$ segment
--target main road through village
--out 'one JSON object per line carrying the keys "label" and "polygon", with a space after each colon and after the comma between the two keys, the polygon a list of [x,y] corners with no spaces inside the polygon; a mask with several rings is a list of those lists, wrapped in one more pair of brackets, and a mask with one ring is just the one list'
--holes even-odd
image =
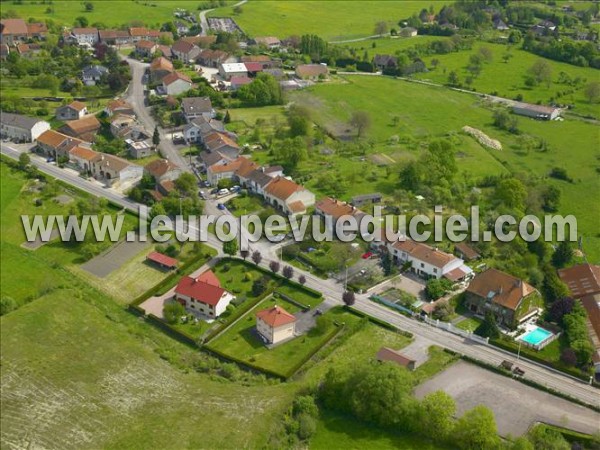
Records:
{"label": "main road through village", "polygon": [[[600,390],[580,380],[535,362],[522,358],[517,362],[514,354],[492,346],[475,342],[471,340],[407,317],[369,300],[367,294],[357,295],[354,308],[366,314],[386,322],[397,328],[411,333],[426,345],[435,345],[454,351],[485,363],[497,366],[504,360],[516,362],[525,372],[525,378],[588,404],[600,407]],[[128,199],[125,195],[84,179],[75,174],[48,163],[41,158],[33,157],[32,162],[42,172],[72,185],[97,197],[103,197],[121,207],[137,214],[141,205]],[[125,97],[134,107],[140,121],[149,129],[154,129],[156,124],[145,104],[143,78],[147,65],[127,58],[132,68],[132,81]],[[307,286],[321,292],[325,298],[322,308],[327,309],[338,304],[342,304],[343,284],[336,280],[319,278],[309,273],[296,268],[296,272],[305,276]],[[250,245],[250,251],[258,250],[263,257],[260,265],[267,267],[272,260],[279,260],[278,253],[281,243],[276,244],[264,239]],[[191,171],[185,159],[161,129],[161,149],[164,157],[177,164]],[[13,159],[18,159],[19,154],[26,149],[2,142],[1,153]],[[217,209],[214,200],[206,200],[204,214],[218,215],[227,213]],[[208,232],[206,244],[215,248],[222,254],[222,243],[212,234]]]}

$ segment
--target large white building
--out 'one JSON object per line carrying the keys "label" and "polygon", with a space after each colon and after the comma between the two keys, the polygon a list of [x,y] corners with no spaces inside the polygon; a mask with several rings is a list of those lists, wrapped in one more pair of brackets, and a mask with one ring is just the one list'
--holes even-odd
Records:
{"label": "large white building", "polygon": [[297,319],[292,315],[279,306],[276,305],[271,308],[256,313],[256,328],[261,337],[265,340],[267,344],[276,344],[283,341],[291,339],[295,336],[295,324]]}
{"label": "large white building", "polygon": [[180,280],[175,290],[175,300],[179,302],[188,310],[200,313],[210,318],[215,318],[220,316],[226,309],[229,304],[235,297],[230,293],[221,287],[220,282],[216,276],[211,270],[208,270],[197,277],[186,276]]}
{"label": "large white building", "polygon": [[0,134],[2,138],[7,138],[14,141],[21,142],[32,142],[38,138],[43,133],[51,128],[50,124],[43,120],[22,115],[2,112],[0,115]]}

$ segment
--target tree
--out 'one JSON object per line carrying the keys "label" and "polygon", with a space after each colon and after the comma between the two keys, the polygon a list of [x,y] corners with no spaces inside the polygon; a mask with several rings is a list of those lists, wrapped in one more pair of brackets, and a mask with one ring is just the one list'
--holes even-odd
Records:
{"label": "tree", "polygon": [[368,112],[364,111],[353,111],[349,124],[353,127],[357,129],[357,137],[360,138],[364,132],[370,128],[371,124],[371,118]]}
{"label": "tree", "polygon": [[437,279],[433,278],[427,282],[425,291],[428,299],[432,300],[436,300],[443,296],[446,292],[450,290],[453,284],[448,280],[444,278]]}
{"label": "tree", "polygon": [[166,304],[163,309],[163,315],[168,324],[174,324],[178,322],[180,318],[186,313],[185,309],[183,305],[176,301],[173,301]]}
{"label": "tree", "polygon": [[300,275],[298,279],[298,282],[302,285],[304,285],[306,282],[307,281],[305,276],[304,275]]}
{"label": "tree", "polygon": [[536,83],[540,83],[544,82],[548,87],[551,83],[552,77],[552,68],[548,61],[542,59],[538,59],[529,69],[528,71],[535,81]]}
{"label": "tree", "polygon": [[485,62],[490,63],[493,61],[493,51],[488,47],[483,47],[479,48],[479,54]]}
{"label": "tree", "polygon": [[570,243],[566,240],[559,242],[559,243],[554,252],[552,258],[552,262],[553,266],[559,269],[564,267],[572,261],[574,253]]}
{"label": "tree", "polygon": [[0,299],[0,316],[3,315],[7,314],[12,311],[18,308],[18,304],[12,297],[4,296]]}
{"label": "tree", "polygon": [[496,425],[492,411],[483,405],[479,405],[468,411],[458,420],[455,426],[454,433],[455,439],[460,448],[467,449],[492,449],[498,447],[499,441]]}
{"label": "tree", "polygon": [[266,290],[268,286],[269,280],[266,276],[262,276],[262,277],[254,281],[252,287],[252,294],[257,297],[266,291]]}
{"label": "tree", "polygon": [[386,22],[384,21],[380,21],[376,23],[374,31],[374,34],[379,35],[383,35],[388,33],[388,26]]}
{"label": "tree", "polygon": [[451,86],[457,86],[461,83],[460,82],[458,75],[456,71],[451,71],[448,76],[448,84]]}
{"label": "tree", "polygon": [[518,122],[516,117],[509,115],[506,111],[498,110],[493,113],[493,123],[497,128],[508,131],[514,134],[518,134]]}
{"label": "tree", "polygon": [[542,424],[540,424],[532,428],[528,433],[528,439],[533,445],[535,449],[558,450],[570,450],[571,446],[565,439],[561,433]]}
{"label": "tree", "polygon": [[527,197],[527,190],[521,181],[515,178],[508,178],[500,181],[497,185],[494,194],[495,199],[506,207],[522,211],[524,210],[525,200]]}
{"label": "tree", "polygon": [[561,324],[564,316],[571,313],[574,307],[575,301],[570,297],[563,297],[554,301],[553,301],[548,309],[548,319],[556,323]]}
{"label": "tree", "polygon": [[381,257],[381,265],[385,276],[389,276],[391,274],[393,265],[392,263],[392,259],[390,254],[388,251],[384,251],[382,256]]}
{"label": "tree", "polygon": [[355,304],[355,293],[352,291],[345,291],[342,296],[343,303],[347,306],[351,306]]}
{"label": "tree", "polygon": [[497,325],[495,317],[491,311],[486,312],[484,320],[477,330],[477,334],[478,334],[484,337],[492,338],[496,338],[500,336],[500,332]]}
{"label": "tree", "polygon": [[160,142],[160,136],[158,128],[158,126],[155,126],[154,132],[153,134],[152,141],[155,146],[158,146]]}
{"label": "tree", "polygon": [[283,268],[282,272],[283,276],[288,280],[292,278],[294,274],[294,270],[291,266],[287,265]]}
{"label": "tree", "polygon": [[544,269],[544,279],[542,285],[542,291],[546,300],[550,302],[553,302],[565,297],[569,296],[569,291],[567,287],[560,279],[557,274],[555,269],[548,264]]}
{"label": "tree", "polygon": [[435,391],[425,396],[421,402],[419,409],[420,415],[418,423],[423,435],[429,434],[432,430],[436,430],[431,436],[438,442],[446,440],[450,435],[454,425],[454,416],[456,412],[456,405],[454,400],[446,393],[442,391]]}
{"label": "tree", "polygon": [[557,186],[551,185],[545,188],[541,194],[542,208],[547,212],[556,212],[560,204],[561,191]]}
{"label": "tree", "polygon": [[243,10],[242,6],[238,5],[233,8],[233,12],[235,15],[239,15],[242,14]]}
{"label": "tree", "polygon": [[224,123],[227,124],[231,122],[231,118],[229,110],[227,110],[223,120]]}
{"label": "tree", "polygon": [[24,170],[25,169],[30,165],[31,161],[29,154],[25,153],[21,153],[19,156],[18,162],[18,166],[19,168]]}
{"label": "tree", "polygon": [[307,156],[306,142],[299,136],[292,139],[286,139],[280,142],[275,148],[275,152],[277,155],[283,166],[290,170],[290,171],[295,169],[299,162],[303,161]]}
{"label": "tree", "polygon": [[600,101],[600,82],[594,81],[585,86],[584,90],[584,94],[587,99],[590,103],[596,103]]}
{"label": "tree", "polygon": [[565,348],[561,353],[560,360],[565,364],[572,367],[576,365],[577,363],[577,356],[575,352],[572,348]]}
{"label": "tree", "polygon": [[249,255],[250,254],[249,250],[242,250],[241,249],[240,254],[244,260],[245,261]]}
{"label": "tree", "polygon": [[89,2],[85,2],[84,4],[86,13],[87,12],[90,12],[94,10],[94,6],[93,3]]}
{"label": "tree", "polygon": [[227,255],[233,256],[237,253],[238,249],[238,244],[237,239],[233,239],[231,240],[223,243],[223,249],[224,253],[229,254]]}
{"label": "tree", "polygon": [[252,253],[251,257],[252,261],[257,265],[259,265],[262,260],[262,256],[260,252],[256,250]]}
{"label": "tree", "polygon": [[280,269],[280,263],[277,261],[271,261],[269,265],[270,270],[274,273],[278,273]]}
{"label": "tree", "polygon": [[89,22],[87,18],[83,16],[80,16],[75,19],[74,24],[75,27],[80,27],[84,28],[88,26],[89,24]]}
{"label": "tree", "polygon": [[192,174],[187,172],[180,175],[174,182],[175,187],[183,194],[187,196],[192,196],[196,194],[197,186],[197,182],[195,176]]}

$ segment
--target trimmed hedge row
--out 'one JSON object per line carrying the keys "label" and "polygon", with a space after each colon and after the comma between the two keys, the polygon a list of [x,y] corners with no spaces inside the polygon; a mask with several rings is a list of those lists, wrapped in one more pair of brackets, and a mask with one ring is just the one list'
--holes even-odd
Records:
{"label": "trimmed hedge row", "polygon": [[349,312],[359,317],[365,317],[371,322],[386,329],[390,330],[409,338],[413,338],[414,336],[412,333],[399,329],[393,325],[380,319],[374,317],[362,312],[355,309],[349,306],[345,305],[344,308]]}
{"label": "trimmed hedge row", "polygon": [[155,295],[175,280],[185,275],[188,270],[194,265],[198,264],[201,260],[205,259],[205,254],[199,254],[189,260],[182,265],[158,283],[142,294],[132,301],[130,304],[135,306],[139,305],[149,298]]}
{"label": "trimmed hedge row", "polygon": [[[531,360],[539,363],[543,365],[567,374],[586,382],[590,381],[588,376],[583,375],[581,371],[577,369],[565,367],[546,360],[542,358],[527,348],[521,348],[521,355]],[[490,344],[508,351],[514,354],[518,354],[518,349],[513,346],[510,342],[507,342],[501,339],[490,339]]]}
{"label": "trimmed hedge row", "polygon": [[[550,394],[591,409],[597,412],[600,412],[600,407],[588,404],[578,399],[548,387],[539,383],[523,377],[513,378],[512,373],[497,366],[469,357],[469,356],[460,354],[460,358],[468,362],[501,375],[518,380],[520,382],[530,386],[536,389],[541,390]],[[443,349],[449,353],[455,355],[458,353]]]}
{"label": "trimmed hedge row", "polygon": [[166,332],[172,337],[184,344],[197,348],[199,347],[197,341],[191,336],[185,333],[175,329],[165,322],[153,314],[149,314],[146,318],[148,322],[149,322]]}

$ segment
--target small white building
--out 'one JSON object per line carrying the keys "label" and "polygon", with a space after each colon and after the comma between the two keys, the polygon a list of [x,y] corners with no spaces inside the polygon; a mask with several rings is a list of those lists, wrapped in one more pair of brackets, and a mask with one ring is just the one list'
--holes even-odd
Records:
{"label": "small white building", "polygon": [[43,120],[22,115],[2,112],[0,115],[0,134],[2,138],[6,138],[18,142],[32,142],[38,138],[43,133],[51,128],[50,124]]}
{"label": "small white building", "polygon": [[80,119],[88,114],[87,106],[83,103],[78,101],[74,101],[70,103],[56,108],[55,114],[57,119],[63,121]]}
{"label": "small white building", "polygon": [[264,339],[269,344],[275,344],[295,337],[295,324],[297,319],[291,314],[281,307],[276,305],[271,308],[256,313],[256,327],[257,331]]}
{"label": "small white building", "polygon": [[97,28],[88,27],[86,28],[73,28],[71,33],[72,38],[80,45],[85,44],[92,46],[99,41],[99,34]]}
{"label": "small white building", "polygon": [[513,112],[516,114],[525,116],[537,119],[546,120],[553,120],[560,116],[561,112],[560,108],[551,107],[542,105],[523,103],[515,103],[513,107]]}
{"label": "small white building", "polygon": [[219,280],[211,270],[208,270],[197,277],[187,276],[181,279],[175,289],[175,300],[182,304],[187,310],[200,313],[210,318],[215,318],[220,316],[235,297],[223,288],[222,288]]}
{"label": "small white building", "polygon": [[188,91],[192,88],[192,82],[190,78],[185,75],[178,72],[174,72],[165,76],[162,80],[162,84],[164,92],[168,95],[175,96]]}
{"label": "small white building", "polygon": [[264,189],[264,196],[268,203],[280,209],[287,214],[292,215],[305,213],[307,208],[315,204],[315,194],[304,187],[282,176],[278,176],[268,183]]}
{"label": "small white building", "polygon": [[246,66],[242,63],[225,63],[219,65],[219,73],[225,80],[229,80],[233,77],[240,77],[247,76],[248,72]]}

